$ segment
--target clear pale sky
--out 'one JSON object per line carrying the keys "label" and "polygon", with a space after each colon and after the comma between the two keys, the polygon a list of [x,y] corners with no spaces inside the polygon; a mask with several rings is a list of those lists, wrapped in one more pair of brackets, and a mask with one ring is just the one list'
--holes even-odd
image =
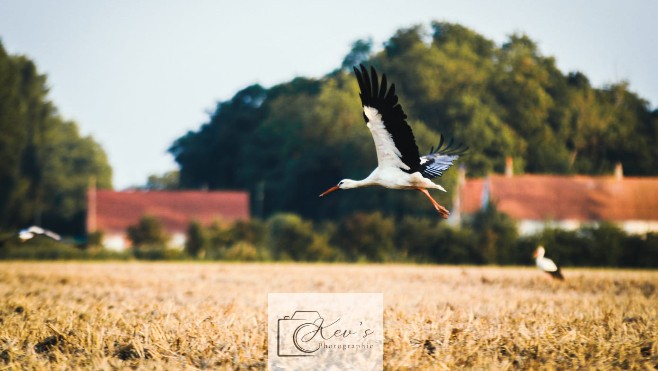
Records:
{"label": "clear pale sky", "polygon": [[542,54],[554,56],[562,72],[583,71],[597,87],[622,80],[630,82],[630,89],[649,101],[653,109],[658,103],[658,21],[658,1],[517,1],[504,0],[442,1],[252,1],[146,1],[2,0],[0,4],[0,38],[10,54],[26,54],[48,78],[50,97],[64,118],[77,121],[83,135],[92,135],[105,149],[114,172],[114,185],[117,189],[144,184],[148,175],[176,169],[176,164],[166,151],[175,139],[206,122],[218,101],[229,99],[238,90],[256,82],[268,87],[291,79],[296,76],[319,77],[338,67],[354,40],[372,37],[378,49],[397,29],[436,20],[461,23],[501,45],[511,33],[522,32],[538,43]]}

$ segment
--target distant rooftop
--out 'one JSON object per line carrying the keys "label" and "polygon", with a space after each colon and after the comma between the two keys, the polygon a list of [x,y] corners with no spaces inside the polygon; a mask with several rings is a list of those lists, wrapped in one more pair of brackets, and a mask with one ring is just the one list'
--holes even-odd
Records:
{"label": "distant rooftop", "polygon": [[461,193],[461,213],[474,213],[482,207],[483,197],[487,197],[484,191],[488,187],[488,197],[497,204],[498,210],[505,213],[518,220],[563,220],[596,221],[658,220],[658,177],[583,176],[535,175],[493,175],[486,178],[472,179],[466,180]]}
{"label": "distant rooftop", "polygon": [[101,230],[107,232],[125,232],[128,226],[136,224],[145,215],[151,215],[161,220],[166,230],[170,232],[185,232],[191,220],[197,220],[202,223],[207,224],[215,220],[230,222],[249,219],[249,193],[242,191],[130,191],[90,190],[88,194],[89,211],[87,218],[88,231]]}

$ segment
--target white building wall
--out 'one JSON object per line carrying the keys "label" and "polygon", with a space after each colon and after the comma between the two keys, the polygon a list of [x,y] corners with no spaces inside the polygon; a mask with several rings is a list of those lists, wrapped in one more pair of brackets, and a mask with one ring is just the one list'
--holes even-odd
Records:
{"label": "white building wall", "polygon": [[102,244],[106,249],[114,251],[120,252],[124,250],[128,247],[128,242],[124,235],[120,233],[108,233],[103,236]]}
{"label": "white building wall", "polygon": [[[128,248],[131,244],[129,240],[125,234],[119,233],[106,233],[103,237],[102,245],[109,250],[121,252]],[[182,232],[174,232],[170,234],[171,238],[167,244],[167,247],[178,249],[183,249],[185,245],[186,239],[186,234]]]}
{"label": "white building wall", "polygon": [[168,247],[172,248],[181,249],[181,250],[184,248],[186,240],[186,234],[181,232],[176,232],[171,234],[171,239],[169,240]]}
{"label": "white building wall", "polygon": [[645,234],[651,232],[658,232],[658,221],[629,220],[618,223],[627,233],[632,234]]}
{"label": "white building wall", "polygon": [[541,232],[547,228],[559,229],[568,230],[575,230],[579,228],[582,224],[580,221],[574,220],[552,221],[536,220],[522,220],[518,222],[518,228],[520,235],[526,236],[536,234]]}
{"label": "white building wall", "polygon": [[[518,222],[519,234],[523,236],[531,235],[539,233],[547,228],[568,230],[572,231],[586,225],[595,227],[599,225],[599,222],[592,221],[584,223],[580,221],[576,220],[546,221],[542,220],[522,220]],[[658,233],[658,221],[631,220],[614,223],[628,234],[645,234],[651,232]]]}

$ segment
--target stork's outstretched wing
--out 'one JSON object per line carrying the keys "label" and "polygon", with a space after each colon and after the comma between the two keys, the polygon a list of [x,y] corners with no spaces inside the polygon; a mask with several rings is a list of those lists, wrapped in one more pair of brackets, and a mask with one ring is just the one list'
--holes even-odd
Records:
{"label": "stork's outstretched wing", "polygon": [[55,240],[61,240],[61,236],[58,234],[49,230],[44,229],[38,226],[33,226],[19,231],[19,238],[22,240],[27,240],[32,238],[38,235],[44,235],[49,237]]}
{"label": "stork's outstretched wing", "polygon": [[420,173],[426,178],[431,179],[442,175],[444,171],[448,169],[459,156],[465,153],[469,148],[460,144],[454,147],[454,139],[452,139],[444,147],[444,137],[441,135],[440,141],[436,149],[432,148],[428,154],[420,158]]}
{"label": "stork's outstretched wing", "polygon": [[364,110],[364,118],[371,132],[375,143],[379,168],[398,167],[408,173],[419,171],[421,167],[418,148],[411,129],[405,120],[407,117],[398,102],[394,84],[388,89],[386,75],[382,75],[381,85],[374,67],[371,67],[370,75],[364,66],[360,64],[360,70],[354,67],[354,71],[356,75],[360,89],[360,96]]}

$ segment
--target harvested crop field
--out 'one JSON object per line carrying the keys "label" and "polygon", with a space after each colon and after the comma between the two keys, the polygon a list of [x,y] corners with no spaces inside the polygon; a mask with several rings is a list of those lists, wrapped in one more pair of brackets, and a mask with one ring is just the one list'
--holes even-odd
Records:
{"label": "harvested crop field", "polygon": [[123,368],[156,369],[262,369],[267,367],[267,294],[271,292],[382,292],[384,296],[385,369],[524,368],[658,368],[658,271],[566,269],[566,282],[553,282],[535,268],[515,268],[391,265],[174,263],[60,263],[2,262],[0,266],[0,369],[114,369]]}

